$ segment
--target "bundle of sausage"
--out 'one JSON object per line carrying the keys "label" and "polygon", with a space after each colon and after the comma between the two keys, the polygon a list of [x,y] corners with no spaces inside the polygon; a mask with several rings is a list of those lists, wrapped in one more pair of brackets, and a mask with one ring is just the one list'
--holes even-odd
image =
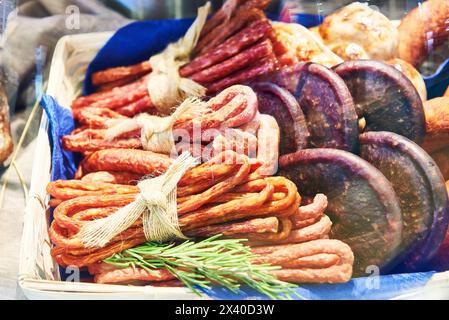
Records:
{"label": "bundle of sausage", "polygon": [[[174,130],[184,129],[192,136],[195,124],[202,132],[210,129],[229,128],[238,128],[250,122],[255,118],[258,109],[257,98],[254,92],[250,87],[240,85],[236,85],[228,88],[205,103],[203,109],[199,113],[198,117],[194,117],[190,114],[183,116],[176,120],[173,126]],[[131,118],[122,115],[112,110],[89,107],[75,112],[75,118],[81,126],[71,135],[63,137],[63,145],[66,150],[78,152],[93,151],[112,147],[121,147],[119,145],[130,148],[141,148],[139,139],[135,140],[132,134],[119,137],[108,143],[105,138],[105,129],[111,126],[110,123],[121,121]],[[203,140],[210,140],[210,136],[208,139],[200,137]],[[153,121],[157,118],[149,118]]]}
{"label": "bundle of sausage", "polygon": [[[267,263],[281,267],[283,269],[271,271],[280,280],[296,283],[337,283],[346,282],[351,279],[354,256],[349,246],[339,240],[327,239],[331,226],[330,219],[323,214],[327,204],[327,198],[319,193],[312,204],[301,207],[288,219],[281,219],[282,225],[282,231],[275,233],[261,233],[263,229],[269,230],[275,227],[274,217],[252,220],[252,231],[247,222],[233,224],[236,234],[225,226],[215,227],[205,227],[197,229],[192,235],[196,237],[208,237],[222,231],[225,237],[236,238],[251,238],[249,244],[253,247],[252,251],[259,256],[254,259],[252,263]],[[174,276],[164,270],[159,270],[155,273],[141,268],[121,268],[101,262],[89,265],[89,272],[95,276],[95,281],[99,283],[128,283],[132,281],[141,281],[171,285]],[[256,237],[260,241],[265,241],[271,245],[259,246],[253,241]],[[254,232],[257,228],[259,232]]]}
{"label": "bundle of sausage", "polygon": [[[179,70],[180,76],[191,79],[206,87],[209,93],[217,92],[234,84],[246,82],[262,74],[268,73],[276,68],[277,60],[273,52],[270,37],[272,30],[271,24],[262,11],[271,2],[268,0],[228,0],[223,6],[204,26],[191,61]],[[151,112],[154,107],[147,84],[148,80],[146,75],[150,73],[152,69],[148,60],[139,64],[125,67],[113,68],[94,73],[92,77],[93,84],[99,88],[99,92],[73,100],[72,107],[75,117],[80,110],[86,107],[104,108],[113,110],[122,115],[132,116],[142,112]]]}
{"label": "bundle of sausage", "polygon": [[[210,161],[192,169],[185,174],[178,184],[177,195],[177,211],[182,232],[189,237],[204,238],[219,234],[231,238],[248,238],[251,245],[296,243],[327,238],[330,227],[329,219],[323,215],[325,204],[320,196],[310,206],[300,207],[301,199],[294,184],[283,177],[262,177],[256,172],[260,164],[251,164],[247,157],[227,150]],[[97,282],[121,282],[135,280],[147,280],[155,278],[143,270],[137,269],[133,271],[99,266],[102,260],[112,255],[145,242],[145,237],[142,223],[140,219],[128,229],[116,236],[104,248],[90,248],[85,246],[78,235],[86,221],[107,217],[134,200],[139,193],[139,188],[134,186],[73,180],[69,181],[56,181],[49,184],[47,188],[48,193],[54,197],[50,204],[56,207],[54,213],[54,220],[49,231],[50,237],[55,246],[51,254],[60,265],[89,266],[90,272],[95,273]],[[298,251],[290,261],[293,265],[296,260],[302,261],[303,267],[291,268],[286,272],[295,274],[290,278],[295,282],[339,282],[348,281],[352,274],[352,263],[348,259],[347,246],[336,240],[328,240],[333,246],[313,244],[312,254],[305,253],[294,246],[290,249]],[[155,174],[164,171],[171,163],[170,158],[160,157],[147,151],[141,151],[148,153],[152,163],[139,162],[142,168]],[[310,268],[314,269],[310,274],[321,274],[316,278],[302,275]],[[290,247],[281,246],[271,248],[274,250],[286,248],[289,252]],[[343,265],[346,272],[336,272]],[[289,265],[282,263],[272,262],[284,267]],[[161,276],[160,281],[171,279]],[[259,250],[266,247],[258,247],[253,250]]]}
{"label": "bundle of sausage", "polygon": [[[210,159],[226,150],[232,150],[249,156],[264,163],[264,167],[269,174],[275,174],[277,167],[277,159],[279,155],[279,128],[275,119],[268,115],[262,115],[258,113],[258,107],[257,96],[251,88],[243,85],[235,85],[225,90],[205,103],[202,113],[197,117],[193,117],[189,114],[181,117],[175,121],[172,130],[172,134],[177,152],[190,151],[193,156],[206,160]],[[108,109],[85,108],[78,113],[78,119],[82,126],[69,135],[62,138],[63,147],[67,150],[82,153],[90,159],[93,152],[105,149],[115,148],[142,149],[142,135],[140,130],[130,130],[110,140],[106,137],[109,121],[126,121],[128,118]],[[164,120],[163,117],[147,117],[146,121]],[[81,178],[84,174],[78,174],[76,178]],[[102,154],[111,152],[107,151]]]}

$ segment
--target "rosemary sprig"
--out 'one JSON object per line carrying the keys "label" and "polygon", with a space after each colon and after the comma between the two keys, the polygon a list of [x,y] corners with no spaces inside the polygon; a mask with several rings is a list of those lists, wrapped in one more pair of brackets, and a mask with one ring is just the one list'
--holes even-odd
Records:
{"label": "rosemary sprig", "polygon": [[139,246],[114,255],[104,260],[104,262],[120,267],[140,267],[149,271],[160,268],[168,270],[194,292],[200,296],[201,292],[196,288],[210,289],[212,284],[218,284],[236,294],[242,284],[247,285],[273,299],[291,299],[293,295],[299,296],[293,290],[298,286],[278,280],[268,271],[279,269],[280,267],[263,264],[252,264],[251,260],[257,256],[251,252],[250,248],[244,245],[242,239],[219,239],[220,234],[199,242],[186,241],[178,245],[174,244],[163,244],[156,242],[147,242]]}

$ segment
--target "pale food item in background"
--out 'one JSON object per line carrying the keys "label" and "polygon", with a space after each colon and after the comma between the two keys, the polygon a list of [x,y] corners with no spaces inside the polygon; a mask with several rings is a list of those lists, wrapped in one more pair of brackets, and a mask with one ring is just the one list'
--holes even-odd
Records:
{"label": "pale food item in background", "polygon": [[[340,57],[345,60],[365,59],[369,58],[363,47],[355,43],[340,43],[333,46],[328,46],[332,51]],[[324,43],[320,33],[320,26],[316,26],[309,29],[314,35]]]}
{"label": "pale food item in background", "polygon": [[320,26],[319,31],[323,40],[326,45],[340,54],[342,58],[347,59],[352,57],[363,58],[367,58],[377,60],[388,60],[397,57],[399,41],[399,33],[394,23],[381,13],[365,5],[358,2],[354,2],[326,17]]}
{"label": "pale food item in background", "polygon": [[343,59],[348,60],[369,59],[369,57],[364,48],[359,45],[355,43],[337,43],[339,44],[329,46],[331,50]]}
{"label": "pale food item in background", "polygon": [[322,41],[321,35],[319,31],[319,25],[314,27],[309,28],[309,31],[313,33],[316,37]]}
{"label": "pale food item in background", "polygon": [[344,61],[321,42],[321,39],[317,37],[315,33],[300,25],[295,23],[289,23],[275,22],[273,25],[274,34],[273,39],[275,53],[282,65],[292,65],[297,62],[304,61],[319,63],[328,67],[331,67]]}

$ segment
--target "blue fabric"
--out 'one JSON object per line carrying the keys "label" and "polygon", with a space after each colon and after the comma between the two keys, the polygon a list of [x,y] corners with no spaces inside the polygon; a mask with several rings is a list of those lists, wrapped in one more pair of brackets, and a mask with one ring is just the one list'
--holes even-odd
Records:
{"label": "blue fabric", "polygon": [[[88,68],[84,88],[85,93],[94,92],[90,80],[92,72],[111,67],[135,64],[148,58],[152,55],[161,51],[168,43],[176,40],[183,35],[192,22],[192,18],[184,20],[171,20],[136,22],[128,25],[118,31],[99,52]],[[435,272],[426,272],[424,273],[402,274],[381,276],[377,278],[362,278],[354,279],[347,284],[333,285],[304,285],[296,292],[302,297],[308,299],[386,299],[395,297],[409,290],[423,286]],[[52,145],[52,180],[73,178],[76,168],[77,159],[74,154],[63,150],[61,144],[61,137],[70,133],[74,128],[74,122],[70,111],[62,107],[52,98],[44,95],[42,104],[48,116],[50,124],[49,134]],[[442,88],[449,84],[449,60],[435,75],[426,79],[430,96],[440,95]],[[246,288],[236,295],[222,288],[216,288],[205,292],[215,299],[260,299],[265,298],[253,290]],[[298,22],[302,22],[307,26],[312,26],[320,20],[318,17],[299,15]]]}
{"label": "blue fabric", "polygon": [[288,19],[290,23],[298,23],[306,27],[307,28],[309,28],[317,26],[321,24],[325,17],[325,16],[321,15],[300,13],[301,14],[289,14]]}
{"label": "blue fabric", "polygon": [[49,120],[49,135],[52,151],[52,165],[51,180],[54,181],[58,179],[72,179],[76,170],[76,157],[74,153],[66,151],[62,148],[62,137],[71,133],[75,127],[74,120],[70,109],[60,106],[51,96],[43,95],[41,104],[43,107]]}

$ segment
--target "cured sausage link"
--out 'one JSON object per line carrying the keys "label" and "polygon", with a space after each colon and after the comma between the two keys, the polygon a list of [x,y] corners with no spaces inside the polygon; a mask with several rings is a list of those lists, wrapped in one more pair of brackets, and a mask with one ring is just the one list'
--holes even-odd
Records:
{"label": "cured sausage link", "polygon": [[[122,106],[126,103],[132,102],[132,99],[130,99],[129,95],[135,92],[140,90],[140,92],[137,96],[138,98],[142,97],[142,92],[146,89],[146,85],[148,77],[143,77],[138,80],[132,83],[123,86],[117,87],[109,91],[95,93],[85,96],[79,97],[72,102],[72,108],[75,112],[76,109],[95,105],[93,106],[99,107],[108,108],[109,104],[116,106],[120,104],[117,102],[122,102]],[[138,100],[135,98],[136,94],[133,94],[133,100]]]}
{"label": "cured sausage link", "polygon": [[100,93],[103,92],[107,92],[113,90],[114,88],[124,86],[131,83],[136,81],[146,74],[142,74],[138,74],[127,77],[122,78],[111,82],[106,83],[101,85],[96,88],[96,92]]}
{"label": "cured sausage link", "polygon": [[46,190],[48,194],[59,199],[63,200],[67,200],[83,196],[88,196],[114,194],[136,194],[140,191],[136,186],[118,185],[114,185],[107,183],[100,183],[94,182],[86,183],[85,181],[77,180],[56,180],[48,184]]}
{"label": "cured sausage link", "polygon": [[[223,193],[239,184],[245,182],[252,168],[247,160],[240,163],[232,164],[220,164],[210,161],[199,166],[193,168],[186,172],[179,182],[177,191],[179,203],[185,205],[193,200],[194,196],[203,192],[202,197],[208,197],[210,202],[217,200],[214,195],[219,191]],[[85,175],[82,180],[59,180],[51,182],[47,185],[47,191],[52,197],[62,200],[67,200],[79,197],[99,195],[137,194],[139,191],[138,187],[127,185],[116,184],[100,181],[105,175],[109,179],[119,177],[126,180],[133,179],[140,179],[143,174],[135,174],[120,171],[116,172],[112,171],[99,171]],[[95,175],[100,175],[100,180],[96,179]],[[219,156],[231,153],[226,152]],[[211,160],[217,161],[217,158]]]}
{"label": "cured sausage link", "polygon": [[[275,265],[281,266],[282,270],[275,270],[271,273],[281,280],[296,283],[340,283],[349,281],[352,276],[352,268],[354,256],[350,247],[339,240],[321,239],[298,244],[279,245],[264,247],[257,247],[252,249],[253,253],[260,255],[253,259],[253,263],[269,263]],[[328,260],[330,255],[337,255],[340,259],[331,259],[336,262],[330,266],[329,260],[325,262],[318,260],[323,259],[323,253]],[[298,260],[307,257],[309,261],[307,267],[301,267],[295,264]],[[313,259],[316,263],[311,266]]]}
{"label": "cured sausage link", "polygon": [[232,237],[243,237],[248,239],[248,245],[252,245],[255,242],[261,242],[276,243],[285,239],[290,235],[292,228],[292,224],[289,218],[280,218],[280,230],[276,230],[275,232],[268,232],[263,234],[251,233],[248,232],[246,235],[242,235],[234,236]]}
{"label": "cured sausage link", "polygon": [[265,176],[270,176],[275,174],[278,170],[279,149],[280,143],[280,129],[278,124],[275,118],[269,115],[261,114],[260,117],[260,123],[259,128],[257,134],[258,139],[257,154],[257,160],[264,164],[257,171],[260,175]]}
{"label": "cured sausage link", "polygon": [[133,149],[142,149],[141,139],[133,137],[122,137],[109,141],[104,138],[105,130],[103,129],[85,129],[75,134],[67,135],[62,138],[62,144],[64,149],[69,151],[76,152],[96,151],[106,149],[116,148]]}
{"label": "cured sausage link", "polygon": [[155,281],[159,282],[176,279],[170,272],[165,269],[152,269],[151,271],[141,268],[130,267],[126,268],[115,268],[117,269],[94,275],[94,282],[103,284],[106,283],[110,284],[115,283],[120,283],[134,281]]}
{"label": "cured sausage link", "polygon": [[273,246],[256,248],[251,249],[253,252],[260,255],[253,260],[254,263],[269,263],[277,265],[290,261],[293,258],[299,258],[314,255],[319,253],[336,254],[340,256],[343,263],[352,263],[354,259],[353,253],[352,252],[348,245],[338,240],[330,239],[321,239],[304,243],[296,244],[277,245]]}
{"label": "cured sausage link", "polygon": [[126,78],[151,72],[151,65],[148,60],[140,63],[129,66],[124,66],[111,68],[101,71],[96,72],[92,74],[92,84],[95,86],[99,86],[108,83],[120,80]]}
{"label": "cured sausage link", "polygon": [[81,178],[81,181],[89,183],[91,182],[100,183],[108,183],[116,185],[116,184],[121,185],[135,185],[142,178],[142,174],[135,174],[127,172],[119,172],[101,171],[88,174]]}
{"label": "cured sausage link", "polygon": [[103,108],[85,107],[87,108],[82,108],[73,113],[74,118],[81,124],[87,126],[91,128],[107,128],[106,121],[114,119],[127,119],[127,117],[120,114],[112,110]]}
{"label": "cured sausage link", "polygon": [[[285,239],[279,239],[275,244],[287,244],[302,243],[313,240],[321,239],[327,236],[330,232],[332,224],[330,220],[327,216],[323,216],[319,221],[314,224],[310,226],[305,227],[301,229],[292,230],[289,234]],[[263,244],[263,242],[259,242],[258,245]]]}
{"label": "cured sausage link", "polygon": [[339,265],[334,265],[327,268],[310,268],[292,269],[288,269],[274,270],[269,272],[278,278],[278,280],[284,281],[292,283],[315,283],[313,284],[326,283],[332,284],[339,283],[344,283],[348,282],[351,278],[353,269],[352,264],[343,264]]}
{"label": "cured sausage link", "polygon": [[[203,29],[197,46],[195,49],[196,53],[201,52],[205,52],[210,46],[210,42],[214,45],[221,42],[228,36],[240,28],[243,23],[259,17],[261,15],[253,12],[259,12],[263,14],[264,9],[268,6],[271,1],[269,0],[243,1],[241,0],[228,0],[223,6],[221,10],[206,23]],[[219,42],[215,42],[214,39],[219,39]]]}
{"label": "cured sausage link", "polygon": [[147,93],[145,96],[144,96],[140,99],[130,103],[130,104],[122,106],[114,110],[118,113],[124,116],[131,117],[132,117],[143,112],[151,113],[153,114],[157,113],[157,110],[155,109],[150,97]]}
{"label": "cured sausage link", "polygon": [[199,208],[208,202],[212,201],[217,198],[222,194],[232,189],[236,186],[244,182],[250,173],[251,167],[246,157],[242,157],[244,162],[240,167],[239,171],[233,176],[223,181],[216,184],[210,188],[203,192],[199,194],[191,196],[190,199],[184,202],[178,206],[178,215],[182,216],[181,215]]}
{"label": "cured sausage link", "polygon": [[[108,98],[96,101],[89,104],[90,107],[104,108],[113,109],[111,110],[117,109],[129,105],[142,99],[148,96],[148,91],[146,83],[142,82],[135,90],[124,92],[119,96],[115,96]],[[128,86],[126,85],[118,88],[124,88]],[[72,108],[77,109],[73,105]]]}
{"label": "cured sausage link", "polygon": [[[51,224],[49,231],[49,235],[53,244],[60,248],[64,248],[64,253],[68,253],[72,255],[81,256],[96,251],[90,248],[85,248],[83,243],[77,235],[77,232],[66,234],[67,231],[57,224]],[[111,239],[108,244],[111,244],[122,241],[131,240],[138,238],[142,238],[144,235],[141,221],[140,220],[131,227]],[[106,217],[116,211],[106,208],[97,212],[96,216],[90,215],[90,218],[97,219]],[[83,212],[95,213],[96,209],[92,208],[84,211]],[[81,226],[83,225],[88,221],[75,221]]]}
{"label": "cured sausage link", "polygon": [[295,229],[300,229],[311,225],[316,223],[322,218],[324,214],[328,204],[327,197],[323,194],[317,194],[314,198],[312,203],[299,207],[297,211],[291,218]]}
{"label": "cured sausage link", "polygon": [[[269,198],[273,191],[272,185],[267,184],[265,188],[259,193],[253,196],[249,196],[243,201],[232,201],[222,204],[197,210],[179,217],[179,223],[184,231],[188,231],[209,225],[222,223],[252,217],[258,217],[251,214],[241,215],[240,211],[252,212],[253,209],[261,207]],[[261,215],[261,214],[258,216],[269,216],[270,214]]]}
{"label": "cured sausage link", "polygon": [[[212,224],[218,224],[243,219],[274,216],[281,218],[290,216],[296,210],[299,205],[300,197],[297,193],[290,197],[286,197],[280,201],[269,201],[275,189],[270,182],[265,182],[264,188],[258,193],[254,194],[250,194],[244,198],[229,202],[218,206],[208,207],[185,215],[179,218],[180,224],[186,226],[186,230],[193,229]],[[285,208],[279,204],[281,203],[286,206]]]}
{"label": "cured sausage link", "polygon": [[166,171],[173,161],[167,156],[149,151],[129,149],[108,149],[97,151],[86,157],[81,164],[84,174],[97,171],[123,171],[145,175],[149,174],[158,175]]}
{"label": "cured sausage link", "polygon": [[[248,182],[238,187],[235,191],[240,192],[252,192],[260,190],[266,187],[267,183],[274,186],[274,192],[283,192],[285,196],[281,199],[268,202],[258,209],[247,212],[241,210],[241,214],[250,214],[255,216],[259,215],[275,213],[286,212],[290,215],[294,214],[299,206],[299,204],[295,207],[296,203],[300,201],[301,198],[297,191],[296,185],[289,180],[283,177],[269,177],[261,179]],[[290,209],[294,208],[294,211],[290,213]]]}
{"label": "cured sausage link", "polygon": [[[267,178],[262,181],[247,182],[252,169],[247,157],[227,150],[208,162],[188,171],[179,184],[188,187],[188,179],[201,184],[201,179],[214,181],[214,173],[208,173],[208,169],[222,176],[221,181],[198,193],[185,196],[178,204],[179,223],[183,232],[200,235],[205,235],[214,233],[237,234],[257,236],[273,239],[285,239],[291,229],[291,222],[286,216],[285,211],[290,215],[297,211],[300,199],[293,184],[284,178]],[[57,246],[51,251],[56,260],[63,265],[73,264],[80,266],[86,266],[101,260],[132,245],[134,246],[145,241],[142,220],[138,219],[130,228],[115,236],[105,248],[96,249],[86,248],[78,236],[79,229],[88,221],[106,217],[114,213],[118,209],[134,201],[139,190],[135,186],[79,181],[56,181],[49,184],[48,192],[57,198],[65,200],[54,209],[54,218],[49,231],[50,239]],[[235,192],[240,184],[247,194],[243,197],[225,202],[217,202],[221,195]],[[278,230],[279,223],[283,228]],[[278,195],[273,197],[275,190]]]}
{"label": "cured sausage link", "polygon": [[268,218],[259,218],[241,222],[218,225],[207,226],[192,230],[186,233],[188,236],[204,238],[210,237],[214,235],[221,234],[224,236],[237,235],[248,233],[256,233],[260,234],[268,232],[274,233],[278,231],[279,222],[278,218],[274,217],[270,217]]}
{"label": "cured sausage link", "polygon": [[207,20],[203,28],[201,33],[200,38],[204,37],[205,34],[207,34],[220,24],[230,19],[230,18],[235,11],[238,6],[243,0],[226,0],[225,2],[219,10],[214,14],[212,16],[209,20]]}
{"label": "cured sausage link", "polygon": [[245,0],[227,0],[222,6],[205,24],[202,30],[201,34],[200,39],[204,38],[205,35],[209,33],[219,25],[227,21],[235,14],[238,9],[242,9],[247,11],[256,8],[260,10],[263,10],[267,8],[271,1],[272,0],[253,0],[249,1]]}

